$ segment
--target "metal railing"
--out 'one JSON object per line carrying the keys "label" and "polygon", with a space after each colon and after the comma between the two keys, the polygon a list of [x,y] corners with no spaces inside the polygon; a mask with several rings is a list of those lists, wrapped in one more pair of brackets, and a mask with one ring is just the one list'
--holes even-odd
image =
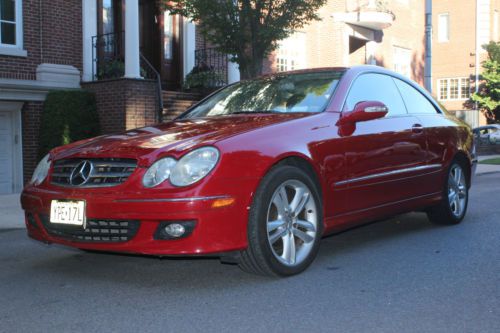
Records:
{"label": "metal railing", "polygon": [[198,73],[204,73],[208,78],[207,82],[210,88],[214,88],[221,87],[227,84],[228,80],[227,71],[227,66],[228,62],[227,55],[218,51],[214,48],[208,48],[204,49],[200,49],[195,51],[195,67],[194,71]]}
{"label": "metal railing", "polygon": [[92,57],[93,61],[92,72],[92,76],[94,80],[112,79],[115,78],[123,77],[124,73],[124,35],[123,31],[118,33],[112,33],[94,36],[92,38]]}
{"label": "metal railing", "polygon": [[141,52],[140,56],[141,70],[141,74],[144,78],[154,80],[156,81],[156,87],[158,102],[157,119],[158,123],[163,121],[163,97],[162,88],[161,75],[154,67],[146,58]]}

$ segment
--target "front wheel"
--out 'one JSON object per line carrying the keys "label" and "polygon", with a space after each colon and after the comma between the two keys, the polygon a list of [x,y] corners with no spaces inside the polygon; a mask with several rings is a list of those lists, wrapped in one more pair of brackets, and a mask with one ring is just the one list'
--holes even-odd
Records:
{"label": "front wheel", "polygon": [[442,224],[447,225],[460,223],[463,219],[466,213],[468,204],[468,187],[466,174],[463,165],[455,160],[450,167],[444,187],[443,192],[443,198],[441,203],[437,206],[430,209],[427,214],[431,222],[438,224]]}
{"label": "front wheel", "polygon": [[313,261],[317,253],[323,228],[322,215],[322,207],[317,187],[309,175],[297,167],[289,166],[278,166],[273,169],[265,176],[256,192],[250,211],[248,229],[248,248],[241,253],[240,267],[245,271],[262,275],[281,276],[287,276],[297,274],[306,269]]}

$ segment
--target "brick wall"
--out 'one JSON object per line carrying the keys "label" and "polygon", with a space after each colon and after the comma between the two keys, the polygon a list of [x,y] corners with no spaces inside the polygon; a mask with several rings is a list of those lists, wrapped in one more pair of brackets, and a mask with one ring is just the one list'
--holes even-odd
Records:
{"label": "brick wall", "polygon": [[[327,4],[318,11],[321,21],[313,21],[299,31],[306,34],[304,47],[306,51],[305,58],[305,68],[311,68],[360,65],[365,63],[366,48],[364,47],[349,55],[349,31],[352,27],[331,15],[346,13],[347,9],[346,4],[351,6],[357,2],[353,0],[343,1],[329,0]],[[401,47],[411,50],[411,78],[423,85],[424,74],[425,38],[425,2],[421,0],[408,0],[407,3],[396,1],[389,2],[389,9],[394,13],[396,18],[391,27],[384,29],[382,41],[376,44],[375,58],[377,59],[377,64],[394,70],[394,47]],[[276,53],[269,58],[270,67],[266,70],[276,71]]]}
{"label": "brick wall", "polygon": [[156,114],[158,106],[158,101],[156,89],[156,82],[147,80],[121,79],[111,80],[87,83],[82,84],[83,88],[93,92],[96,94],[97,109],[99,113],[101,127],[103,134],[108,134],[153,124],[156,122]]}
{"label": "brick wall", "polygon": [[23,174],[25,183],[30,179],[38,161],[38,151],[40,122],[43,106],[43,102],[26,102],[22,109],[22,134],[23,156]]}
{"label": "brick wall", "polygon": [[82,66],[82,0],[77,0],[23,0],[24,40],[24,49],[28,52],[28,57],[17,57],[0,55],[0,78],[7,78],[34,80],[36,76],[36,67],[42,63],[50,63],[72,65],[81,70]]}

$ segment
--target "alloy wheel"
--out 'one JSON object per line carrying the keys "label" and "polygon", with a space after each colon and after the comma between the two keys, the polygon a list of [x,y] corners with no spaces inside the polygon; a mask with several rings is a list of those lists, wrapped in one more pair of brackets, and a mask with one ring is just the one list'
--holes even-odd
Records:
{"label": "alloy wheel", "polygon": [[454,164],[450,171],[448,182],[448,197],[450,208],[452,212],[456,217],[460,217],[464,212],[466,206],[467,196],[467,192],[465,176],[462,168],[458,164]]}
{"label": "alloy wheel", "polygon": [[318,216],[316,203],[310,189],[303,182],[296,180],[288,180],[281,184],[275,191],[272,197],[268,208],[267,217],[267,232],[268,240],[275,258],[283,264],[287,266],[295,266],[299,265],[306,259],[313,248],[318,229]]}

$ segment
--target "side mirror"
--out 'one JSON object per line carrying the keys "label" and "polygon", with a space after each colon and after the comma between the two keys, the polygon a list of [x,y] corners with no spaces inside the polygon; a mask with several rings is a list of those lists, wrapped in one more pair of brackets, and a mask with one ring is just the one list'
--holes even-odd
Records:
{"label": "side mirror", "polygon": [[343,112],[341,117],[336,125],[341,125],[354,124],[358,122],[366,121],[376,119],[383,118],[389,111],[386,105],[380,102],[376,101],[364,101],[356,104],[353,111],[347,112]]}

